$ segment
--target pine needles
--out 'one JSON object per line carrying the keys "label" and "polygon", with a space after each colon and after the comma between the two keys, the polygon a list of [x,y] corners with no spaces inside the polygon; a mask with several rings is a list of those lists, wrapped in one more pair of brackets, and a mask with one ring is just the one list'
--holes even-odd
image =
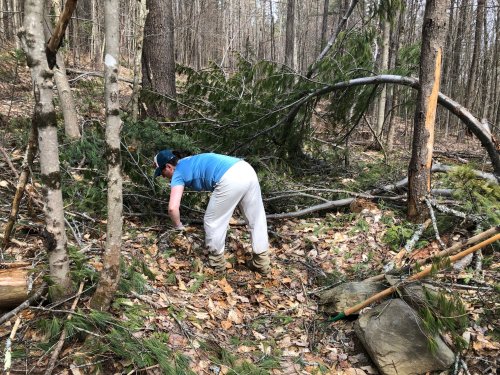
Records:
{"label": "pine needles", "polygon": [[462,336],[463,331],[468,327],[468,316],[465,307],[458,295],[441,292],[436,293],[424,287],[424,291],[426,302],[424,306],[419,311],[429,342],[429,347],[432,352],[437,351],[437,344],[435,339],[436,335],[447,333],[450,335],[457,351],[465,349],[467,345]]}

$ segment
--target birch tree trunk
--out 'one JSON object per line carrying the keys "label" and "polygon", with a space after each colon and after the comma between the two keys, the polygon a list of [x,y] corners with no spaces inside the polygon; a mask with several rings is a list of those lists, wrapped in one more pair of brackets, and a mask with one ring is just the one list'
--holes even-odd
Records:
{"label": "birch tree trunk", "polygon": [[119,12],[115,11],[119,8],[119,0],[105,0],[104,4],[105,24],[105,93],[106,115],[106,155],[108,168],[107,175],[108,182],[107,201],[108,214],[107,223],[106,247],[103,259],[103,267],[95,293],[91,301],[91,306],[96,309],[103,310],[108,310],[117,288],[120,276],[120,257],[122,230],[122,209],[123,203],[120,146],[120,133],[122,124],[119,115],[119,89],[118,80],[119,58]]}
{"label": "birch tree trunk", "polygon": [[[60,106],[63,113],[65,134],[68,139],[72,140],[81,138],[76,109],[71,90],[67,77],[63,53],[59,50],[56,55],[56,59],[57,63],[54,70],[54,78],[60,100]],[[60,0],[53,0],[52,2],[55,16],[58,20],[60,16]]]}
{"label": "birch tree trunk", "polygon": [[442,50],[446,28],[446,9],[448,1],[436,0],[430,0],[426,2],[422,35],[422,42],[420,62],[420,88],[418,92],[414,122],[414,130],[412,150],[408,176],[408,216],[412,221],[423,222],[429,215],[425,201],[425,197],[430,191],[430,173],[434,142],[434,130],[440,83],[441,73]]}
{"label": "birch tree trunk", "polygon": [[[388,71],[389,58],[390,36],[390,29],[391,25],[388,19],[388,14],[386,12],[382,21],[383,28],[381,60],[380,61],[379,74],[384,74]],[[387,90],[386,85],[382,85],[382,90],[379,97],[378,104],[376,135],[380,139],[382,133],[385,117],[385,111],[387,96]]]}
{"label": "birch tree trunk", "polygon": [[57,299],[70,291],[71,284],[69,276],[69,261],[67,253],[67,242],[64,224],[64,216],[59,158],[58,152],[57,125],[54,107],[52,102],[53,92],[52,72],[48,67],[45,51],[43,16],[44,5],[42,1],[32,0],[25,0],[25,9],[24,29],[21,33],[21,38],[24,42],[28,65],[30,67],[33,83],[35,102],[33,118],[33,124],[38,130],[38,145],[40,157],[41,178],[43,186],[43,191],[45,222],[45,245],[48,253],[50,276],[54,284],[52,290],[52,296]]}

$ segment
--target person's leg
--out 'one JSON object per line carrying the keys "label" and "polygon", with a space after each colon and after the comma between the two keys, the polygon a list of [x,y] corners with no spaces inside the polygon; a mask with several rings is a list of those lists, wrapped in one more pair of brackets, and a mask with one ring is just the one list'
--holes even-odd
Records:
{"label": "person's leg", "polygon": [[268,244],[267,221],[261,194],[260,186],[255,172],[249,164],[245,162],[246,175],[249,180],[248,188],[243,196],[239,205],[245,217],[250,231],[252,244],[253,253],[258,254],[268,251]]}
{"label": "person's leg", "polygon": [[206,210],[204,220],[205,238],[205,242],[210,254],[209,259],[210,265],[219,270],[225,269],[224,250],[226,234],[230,219],[236,206],[246,190],[246,185],[238,167],[241,163],[241,161],[229,169],[223,176],[213,192]]}
{"label": "person's leg", "polygon": [[260,273],[267,274],[270,270],[270,261],[268,251],[269,244],[268,244],[267,221],[262,199],[260,186],[255,172],[249,164],[246,164],[247,173],[246,174],[249,179],[249,186],[242,199],[240,205],[250,230],[253,254],[252,259],[246,264],[249,268]]}

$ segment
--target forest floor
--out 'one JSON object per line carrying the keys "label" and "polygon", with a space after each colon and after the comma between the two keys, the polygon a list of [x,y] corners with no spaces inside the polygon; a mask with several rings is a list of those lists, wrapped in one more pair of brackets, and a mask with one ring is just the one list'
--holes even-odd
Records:
{"label": "forest floor", "polygon": [[[271,276],[263,277],[246,269],[243,264],[250,251],[248,232],[244,226],[232,225],[228,233],[226,255],[230,267],[226,275],[218,275],[204,265],[203,231],[200,225],[189,225],[184,233],[173,232],[160,223],[144,224],[136,216],[125,219],[122,253],[126,267],[139,264],[146,269],[141,293],[124,292],[116,299],[111,312],[120,322],[130,322],[140,316],[140,322],[132,336],[139,340],[161,332],[166,334],[168,346],[172,352],[189,357],[189,368],[196,374],[340,374],[358,375],[378,373],[353,331],[354,321],[346,320],[333,323],[318,308],[318,292],[344,281],[358,281],[382,272],[382,267],[394,258],[404,244],[388,243],[387,234],[405,228],[404,208],[359,199],[356,208],[320,213],[315,217],[274,220],[269,222],[272,268]],[[472,268],[440,273],[435,280],[442,288],[460,294],[471,323],[465,335],[471,337],[468,349],[462,353],[470,374],[496,373],[499,349],[498,286],[499,255],[490,248],[484,251],[483,267],[478,272]],[[61,306],[42,301],[18,314],[21,320],[13,345],[15,355],[11,373],[35,374],[43,372],[50,359],[50,351],[58,336],[51,336],[40,322],[55,316],[64,319],[68,314],[72,299]],[[111,353],[93,357],[81,333],[70,337],[59,356],[55,373],[76,375],[88,373],[119,374],[135,373],[162,374],[158,365],[140,367],[130,359],[138,353],[124,351],[121,356]],[[14,87],[4,81],[0,98],[0,109],[3,121],[29,117],[31,112],[29,76],[24,72]],[[32,226],[17,227],[16,240],[2,255],[10,261],[26,261],[36,264],[45,262],[42,240]],[[93,217],[94,229],[81,233],[80,244],[68,233],[70,243],[86,260],[87,266],[98,272],[102,267],[101,259],[105,243],[105,220]],[[437,137],[436,149],[446,154],[443,160],[464,160],[470,157],[480,160],[482,154],[476,141],[458,142],[451,138]],[[1,218],[6,220],[16,181],[6,161],[0,157]],[[424,233],[421,246],[412,259],[424,258],[441,250],[432,229]],[[2,132],[2,144],[16,169],[22,158],[22,146],[11,143],[13,137]],[[468,238],[473,235],[457,223],[440,236],[446,245]],[[359,148],[352,162],[380,159],[380,153]],[[15,317],[0,326],[1,350],[13,328]],[[75,313],[85,316],[88,312],[90,294],[86,288]],[[21,218],[33,216],[25,203],[21,210]],[[401,142],[399,152],[408,158],[408,146]],[[90,333],[100,337],[105,330],[101,327]],[[344,178],[348,181],[358,177],[352,173]],[[102,105],[92,109],[102,115]],[[402,126],[399,140],[406,140]],[[92,106],[79,101],[80,108]]]}

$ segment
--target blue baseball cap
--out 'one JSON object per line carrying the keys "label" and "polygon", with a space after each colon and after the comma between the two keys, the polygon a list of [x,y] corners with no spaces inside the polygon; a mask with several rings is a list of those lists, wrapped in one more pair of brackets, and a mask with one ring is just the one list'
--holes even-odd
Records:
{"label": "blue baseball cap", "polygon": [[158,154],[155,155],[154,160],[154,164],[156,168],[155,170],[154,177],[155,178],[161,175],[162,171],[168,162],[169,162],[176,157],[171,150],[168,149],[160,151]]}

